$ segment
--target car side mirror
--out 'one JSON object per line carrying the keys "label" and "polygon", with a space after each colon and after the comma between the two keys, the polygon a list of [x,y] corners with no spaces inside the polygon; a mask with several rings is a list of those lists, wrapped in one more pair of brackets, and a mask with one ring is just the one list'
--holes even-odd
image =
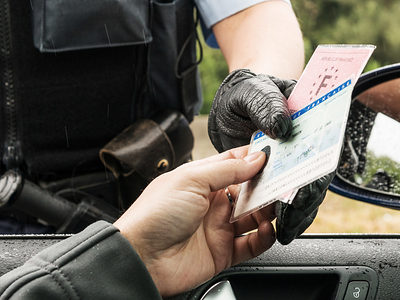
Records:
{"label": "car side mirror", "polygon": [[346,129],[342,154],[337,168],[336,175],[329,188],[331,191],[349,198],[391,208],[400,209],[400,63],[383,67],[363,74],[357,82],[352,95],[353,101],[351,107]]}

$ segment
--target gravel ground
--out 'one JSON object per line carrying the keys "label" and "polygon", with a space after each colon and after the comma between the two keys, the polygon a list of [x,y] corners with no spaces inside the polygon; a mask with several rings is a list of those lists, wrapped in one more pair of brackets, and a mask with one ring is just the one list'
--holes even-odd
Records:
{"label": "gravel ground", "polygon": [[207,125],[208,115],[200,115],[195,117],[194,121],[192,122],[190,126],[193,132],[194,136],[194,142],[193,159],[195,160],[210,156],[215,154],[218,152],[214,148],[209,139],[207,131]]}

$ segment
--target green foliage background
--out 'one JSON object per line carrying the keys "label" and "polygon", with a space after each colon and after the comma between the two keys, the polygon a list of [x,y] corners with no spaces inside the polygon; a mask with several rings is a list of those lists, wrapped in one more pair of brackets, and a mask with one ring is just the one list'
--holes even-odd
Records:
{"label": "green foliage background", "polygon": [[[377,46],[375,51],[367,66],[365,71],[400,61],[400,0],[292,0],[292,4],[299,21],[303,34],[307,61],[318,44],[372,44]],[[219,50],[207,47],[202,40],[204,55],[203,61],[200,66],[204,102],[201,113],[208,114],[215,93],[219,85],[227,74],[227,67],[222,55]]]}

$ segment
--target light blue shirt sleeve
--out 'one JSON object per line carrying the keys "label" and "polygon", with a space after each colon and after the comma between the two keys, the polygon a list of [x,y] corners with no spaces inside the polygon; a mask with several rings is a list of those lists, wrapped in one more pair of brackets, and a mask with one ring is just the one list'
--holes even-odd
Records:
{"label": "light blue shirt sleeve", "polygon": [[[202,27],[203,33],[205,40],[209,46],[214,47],[218,47],[215,37],[212,32],[211,27],[218,22],[240,11],[259,3],[269,1],[271,0],[195,0],[196,5],[200,14],[202,22]],[[290,0],[281,0],[287,2],[291,6]]]}

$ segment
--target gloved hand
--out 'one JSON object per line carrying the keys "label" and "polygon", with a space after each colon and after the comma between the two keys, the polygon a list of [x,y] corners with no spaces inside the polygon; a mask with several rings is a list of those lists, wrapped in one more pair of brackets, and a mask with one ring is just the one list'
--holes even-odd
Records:
{"label": "gloved hand", "polygon": [[286,101],[297,81],[292,80],[282,80],[275,77],[261,74],[257,75],[246,69],[240,69],[232,72],[227,76],[220,86],[215,96],[209,116],[208,127],[209,136],[215,148],[220,152],[236,147],[248,144],[251,136],[253,132],[259,129],[273,138],[281,138],[286,139],[291,135],[292,123]]}
{"label": "gloved hand", "polygon": [[311,225],[317,214],[319,205],[321,204],[326,194],[328,187],[336,172],[332,172],[307,185],[300,189],[291,204],[284,203],[279,201],[276,204],[276,227],[277,239],[281,244],[286,245],[301,234]]}
{"label": "gloved hand", "polygon": [[[208,128],[209,136],[215,148],[220,152],[249,143],[252,133],[257,130],[261,130],[273,138],[287,138],[291,135],[292,124],[286,102],[296,83],[294,80],[283,80],[267,75],[257,75],[245,69],[240,69],[229,74],[222,83],[216,94],[209,117]],[[277,238],[280,243],[286,245],[305,231],[315,218],[319,207],[325,197],[327,189],[334,176],[333,172],[300,189],[291,205],[280,202],[276,203],[276,222]]]}

